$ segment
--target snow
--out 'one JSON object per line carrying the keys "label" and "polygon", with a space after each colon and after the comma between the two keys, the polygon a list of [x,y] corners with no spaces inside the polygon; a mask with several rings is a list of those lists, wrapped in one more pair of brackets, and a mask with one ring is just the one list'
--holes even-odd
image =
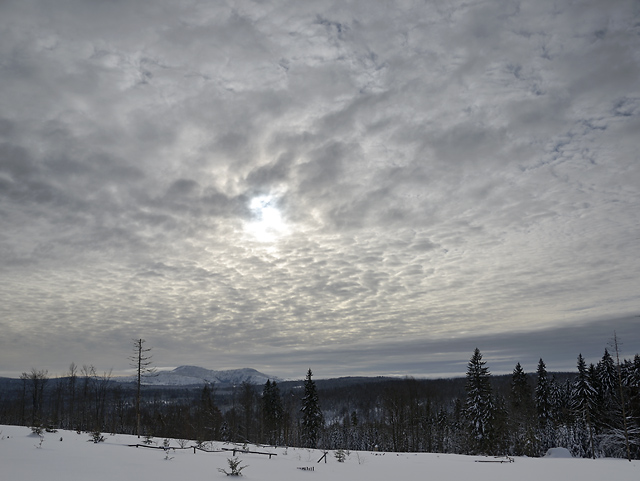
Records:
{"label": "snow", "polygon": [[559,447],[555,448],[550,448],[545,455],[545,457],[550,458],[571,458],[573,457],[571,453],[568,449],[562,447]]}
{"label": "snow", "polygon": [[[350,452],[344,463],[337,462],[333,452],[329,452],[326,462],[316,462],[322,457],[323,451],[298,448],[276,448],[261,446],[248,446],[249,450],[277,454],[270,459],[266,455],[243,453],[238,455],[246,467],[239,479],[273,481],[333,481],[348,480],[387,481],[391,479],[435,479],[489,481],[511,480],[528,481],[548,481],[572,479],[583,481],[610,479],[621,481],[640,479],[640,462],[617,459],[514,458],[514,462],[486,462],[491,461],[510,461],[506,458],[495,458],[446,454],[406,453]],[[231,452],[198,452],[194,454],[193,449],[169,451],[169,460],[163,450],[128,447],[141,441],[134,436],[105,434],[105,442],[96,444],[89,440],[89,434],[64,431],[45,433],[43,442],[25,426],[0,426],[0,462],[2,479],[17,481],[60,479],[67,481],[91,481],[134,480],[175,481],[183,478],[217,480],[231,479],[217,469],[228,469],[227,459],[231,457]],[[233,445],[215,442],[210,445],[211,450],[231,449]],[[155,437],[154,442],[161,445],[163,440]],[[172,439],[171,446],[178,447],[178,443]]]}

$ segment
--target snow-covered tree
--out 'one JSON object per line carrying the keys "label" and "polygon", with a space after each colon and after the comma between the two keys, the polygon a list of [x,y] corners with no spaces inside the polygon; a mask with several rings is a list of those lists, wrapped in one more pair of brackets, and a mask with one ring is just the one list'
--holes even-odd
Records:
{"label": "snow-covered tree", "polygon": [[549,378],[544,361],[540,358],[537,368],[537,379],[534,396],[535,406],[537,417],[538,438],[540,439],[540,443],[539,450],[543,452],[555,445],[556,437],[553,423],[554,413],[554,386],[557,387],[557,383],[553,383]]}
{"label": "snow-covered tree", "polygon": [[312,372],[309,368],[304,383],[304,395],[302,399],[302,405],[301,409],[302,415],[302,424],[301,428],[302,442],[305,447],[315,448],[319,439],[324,422],[323,415],[319,405],[319,400],[315,383],[312,379]]}
{"label": "snow-covered tree", "polygon": [[465,416],[470,433],[470,452],[488,452],[491,450],[492,424],[494,417],[494,409],[490,379],[490,373],[483,360],[480,351],[476,348],[469,362],[466,377],[466,389],[467,395],[464,410]]}
{"label": "snow-covered tree", "polygon": [[[593,441],[594,432],[593,417],[596,405],[597,392],[592,383],[592,380],[583,357],[579,354],[577,363],[578,373],[573,385],[571,400],[571,407],[577,419],[585,424],[588,430],[590,455],[595,459],[594,439]],[[591,372],[596,370],[592,367]]]}
{"label": "snow-covered tree", "polygon": [[552,420],[551,392],[550,385],[546,368],[544,361],[540,358],[537,369],[537,382],[535,390],[535,402],[539,423],[542,427],[547,424]]}

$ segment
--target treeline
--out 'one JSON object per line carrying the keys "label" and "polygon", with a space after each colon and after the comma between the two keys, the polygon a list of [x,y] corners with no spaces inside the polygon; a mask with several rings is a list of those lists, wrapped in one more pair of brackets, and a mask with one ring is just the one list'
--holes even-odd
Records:
{"label": "treeline", "polygon": [[[469,361],[465,378],[430,380],[374,378],[313,381],[310,369],[304,382],[267,382],[263,387],[244,383],[231,389],[219,390],[214,385],[186,388],[143,386],[140,402],[141,433],[145,436],[194,440],[201,443],[212,440],[352,450],[542,456],[550,447],[565,447],[578,457],[619,457],[640,458],[640,355],[621,361],[606,350],[597,364],[587,365],[579,354],[576,373],[549,374],[541,358],[535,373],[526,374],[518,363],[510,376],[492,376],[479,350],[475,351]],[[33,370],[17,379],[6,381],[0,389],[0,423],[91,432],[136,434],[137,430],[136,384],[114,382],[109,373],[99,375],[91,365],[78,369],[74,364],[64,377],[50,379],[45,371]]]}

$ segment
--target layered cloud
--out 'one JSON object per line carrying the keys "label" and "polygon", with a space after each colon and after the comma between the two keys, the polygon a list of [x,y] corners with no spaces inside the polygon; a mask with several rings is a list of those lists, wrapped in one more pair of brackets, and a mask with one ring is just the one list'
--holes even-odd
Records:
{"label": "layered cloud", "polygon": [[[490,339],[507,339],[522,348],[521,356],[539,357],[530,341],[558,329],[575,329],[556,359],[564,366],[597,332],[577,327],[613,318],[628,327],[638,312],[637,274],[640,270],[640,157],[640,12],[635,2],[315,2],[75,2],[13,1],[0,6],[0,315],[3,370],[20,372],[38,364],[60,370],[71,361],[124,368],[130,338],[147,337],[164,365],[199,364],[207,368],[242,367],[246,360],[284,376],[295,374],[300,362],[315,362],[331,373],[349,374],[343,364],[353,362],[354,374],[429,373],[427,354],[414,346],[455,346]],[[495,357],[515,364],[519,354],[498,341]],[[450,357],[436,372],[456,372]],[[627,341],[632,352],[640,338]]]}

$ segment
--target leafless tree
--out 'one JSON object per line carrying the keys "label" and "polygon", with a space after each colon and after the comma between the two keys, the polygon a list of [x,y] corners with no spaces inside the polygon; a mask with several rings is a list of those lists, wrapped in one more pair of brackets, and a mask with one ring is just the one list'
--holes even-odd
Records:
{"label": "leafless tree", "polygon": [[32,426],[40,425],[42,422],[42,418],[41,420],[44,396],[44,388],[49,379],[47,370],[38,370],[32,368],[31,372],[22,374],[21,379],[31,381],[32,407],[32,418],[31,422]]}
{"label": "leafless tree", "polygon": [[130,357],[131,365],[136,371],[136,433],[139,439],[141,436],[141,425],[140,404],[142,379],[146,376],[154,374],[157,370],[152,365],[152,355],[150,354],[151,348],[144,348],[145,339],[135,339],[133,342],[133,355]]}
{"label": "leafless tree", "polygon": [[618,382],[620,394],[620,400],[622,409],[623,427],[626,451],[628,461],[631,462],[631,458],[629,442],[629,429],[627,423],[624,394],[621,372],[620,360],[619,355],[619,343],[617,338],[617,334],[614,332],[613,344],[616,354],[616,363],[618,378]]}

